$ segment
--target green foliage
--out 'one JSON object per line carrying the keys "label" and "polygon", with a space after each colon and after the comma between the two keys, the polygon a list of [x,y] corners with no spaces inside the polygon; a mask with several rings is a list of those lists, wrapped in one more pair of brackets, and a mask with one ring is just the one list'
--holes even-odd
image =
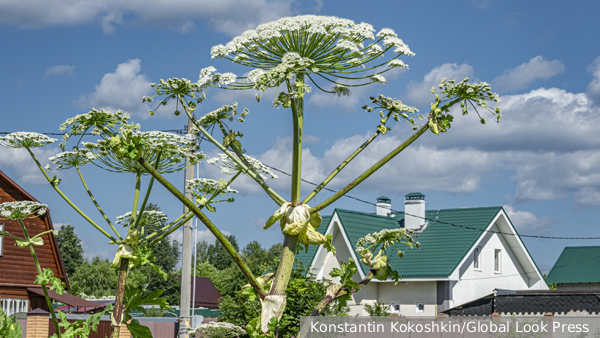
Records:
{"label": "green foliage", "polygon": [[146,305],[154,305],[158,306],[162,310],[172,310],[165,298],[160,298],[164,290],[159,290],[143,295],[144,290],[140,288],[135,288],[130,286],[126,286],[124,296],[125,312],[125,320],[128,321],[131,317],[131,311],[142,311],[146,316],[146,310],[141,306]]}
{"label": "green foliage", "polygon": [[[98,298],[101,298],[105,296],[114,296],[116,292],[116,288],[118,277],[114,269],[111,265],[109,261],[98,256],[97,256],[90,260],[84,261],[81,265],[69,279],[71,283],[71,287],[74,294],[77,295],[81,293]],[[127,278],[129,283],[131,278]]]}
{"label": "green foliage", "polygon": [[340,264],[340,268],[335,268],[330,272],[330,276],[334,278],[339,276],[340,282],[344,289],[347,293],[337,299],[342,306],[346,306],[347,302],[352,299],[351,295],[353,290],[357,290],[359,286],[358,282],[354,281],[353,276],[357,271],[357,267],[355,261],[350,257],[348,263],[341,261]]}
{"label": "green foliage", "polygon": [[246,333],[241,327],[234,325],[230,323],[220,322],[208,322],[210,323],[203,324],[196,328],[196,337],[217,338],[232,338],[241,336]]}
{"label": "green foliage", "polygon": [[[314,308],[322,299],[325,295],[326,288],[330,283],[327,281],[316,281],[313,274],[306,274],[306,271],[300,262],[296,262],[297,267],[293,270],[289,284],[286,293],[287,305],[278,326],[279,337],[287,338],[296,336],[299,331],[299,318],[302,316],[309,316]],[[219,303],[219,308],[221,315],[220,320],[240,326],[248,330],[247,326],[256,318],[260,317],[261,305],[258,299],[251,300],[242,290],[238,289],[233,295],[227,295],[223,297]],[[345,315],[348,309],[337,303],[329,307],[321,314],[330,316],[335,315]],[[273,272],[277,266],[273,266],[268,269]],[[260,326],[260,323],[253,323]]]}
{"label": "green foliage", "polygon": [[14,318],[10,318],[6,316],[5,312],[0,308],[0,337],[5,338],[21,338],[22,334],[22,329],[19,324]]}
{"label": "green foliage", "polygon": [[134,319],[130,323],[126,324],[128,329],[130,332],[133,338],[152,338],[152,334],[149,328],[140,324],[138,320]]}
{"label": "green foliage", "polygon": [[[79,319],[72,323],[67,320],[66,314],[60,311],[56,312],[60,319],[59,327],[65,331],[61,334],[62,338],[87,338],[92,331],[96,332],[98,324],[99,324],[101,317],[109,313],[113,309],[112,304],[108,304],[102,312],[93,315],[86,319],[87,320]],[[59,336],[55,334],[49,338],[56,338]]]}
{"label": "green foliage", "polygon": [[65,224],[60,229],[56,237],[58,242],[58,246],[64,263],[66,272],[69,277],[73,276],[74,273],[84,261],[84,253],[80,240],[74,230],[74,227],[69,224]]}
{"label": "green foliage", "polygon": [[389,309],[387,304],[386,304],[382,302],[378,301],[373,304],[365,304],[364,309],[368,312],[370,316],[389,316],[392,314],[387,310]]}
{"label": "green foliage", "polygon": [[46,285],[50,284],[49,287],[52,290],[56,290],[57,294],[62,295],[65,291],[66,284],[62,282],[59,278],[54,277],[54,274],[51,269],[44,268],[42,274],[38,274],[36,277],[35,284],[40,285]]}
{"label": "green foliage", "polygon": [[132,319],[131,311],[142,311],[146,317],[149,315],[143,305],[153,305],[159,308],[161,313],[165,310],[173,310],[167,302],[165,298],[160,298],[164,290],[159,290],[144,294],[144,290],[140,288],[135,288],[130,286],[126,286],[124,294],[124,312],[123,322],[127,323],[127,327],[134,338],[153,338],[150,329],[140,324],[138,320]]}

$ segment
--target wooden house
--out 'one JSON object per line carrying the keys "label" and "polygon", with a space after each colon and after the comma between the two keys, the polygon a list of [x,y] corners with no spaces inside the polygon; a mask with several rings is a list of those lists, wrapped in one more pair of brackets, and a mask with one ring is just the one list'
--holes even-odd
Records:
{"label": "wooden house", "polygon": [[[39,308],[49,311],[42,292],[41,287],[34,283],[37,271],[29,248],[21,248],[15,245],[15,240],[9,236],[2,236],[0,240],[0,304],[5,313],[9,315],[20,312],[27,312]],[[69,284],[56,237],[50,233],[43,236],[44,245],[35,247],[36,254],[42,267],[51,269],[55,276],[63,280],[69,290]],[[0,170],[0,203],[15,201],[38,201],[4,173]],[[42,216],[24,220],[25,225],[31,237],[45,231],[54,229],[49,211]],[[0,220],[0,230],[7,231],[23,239],[23,231],[18,221]],[[56,292],[51,293],[56,298]]]}

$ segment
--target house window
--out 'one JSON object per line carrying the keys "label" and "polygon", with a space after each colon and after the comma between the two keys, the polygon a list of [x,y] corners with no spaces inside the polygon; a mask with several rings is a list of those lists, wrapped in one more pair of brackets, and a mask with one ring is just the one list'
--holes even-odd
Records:
{"label": "house window", "polygon": [[28,312],[28,299],[17,299],[5,298],[3,297],[0,301],[1,308],[5,312],[7,316],[11,316],[13,314],[23,312]]}
{"label": "house window", "polygon": [[415,305],[415,313],[424,313],[425,311],[425,302],[416,302]]}
{"label": "house window", "polygon": [[[3,256],[3,241],[4,237],[0,235],[0,256]],[[4,223],[0,223],[0,232],[4,231]]]}
{"label": "house window", "polygon": [[481,270],[480,258],[481,254],[481,247],[479,246],[475,248],[474,253],[474,269],[479,270]]}
{"label": "house window", "polygon": [[501,250],[499,249],[495,249],[494,256],[494,272],[497,273],[501,273],[501,262],[502,264],[501,255]]}
{"label": "house window", "polygon": [[400,303],[398,302],[391,302],[390,305],[390,309],[389,311],[393,314],[400,314]]}

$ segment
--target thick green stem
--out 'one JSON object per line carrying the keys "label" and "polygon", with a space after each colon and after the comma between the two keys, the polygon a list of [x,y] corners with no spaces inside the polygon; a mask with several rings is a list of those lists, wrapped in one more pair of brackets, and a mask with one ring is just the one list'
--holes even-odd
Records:
{"label": "thick green stem", "polygon": [[90,198],[100,213],[112,229],[118,238],[122,240],[122,238],[110,220],[104,212],[88,187],[78,166],[75,166],[81,181],[84,187]]}
{"label": "thick green stem", "polygon": [[116,239],[103,229],[90,218],[73,203],[58,187],[58,184],[53,182],[50,178],[37,159],[30,149],[26,148],[34,160],[38,167],[42,172],[50,184],[61,197],[77,212],[87,221],[104,235],[114,242],[118,242],[118,240]]}
{"label": "thick green stem", "polygon": [[[61,338],[61,333],[53,306],[47,290],[46,285],[42,285],[42,289],[44,293],[45,298],[50,311],[55,329],[58,337]],[[43,272],[33,246],[30,242],[29,248],[39,275],[42,275]],[[30,237],[26,228],[21,219],[18,219],[19,223],[22,228],[26,241],[28,242],[30,241]]]}
{"label": "thick green stem", "polygon": [[[358,155],[368,146],[374,141],[377,136],[382,133],[378,130],[346,159],[331,173],[325,178],[323,182],[318,185],[302,202],[302,204],[307,204],[311,200],[335,177]],[[389,112],[385,118],[384,121],[388,120],[392,112]]]}
{"label": "thick green stem", "polygon": [[111,320],[112,320],[111,326],[112,328],[111,338],[119,338],[120,332],[119,328],[121,324],[123,318],[124,300],[124,295],[126,282],[129,269],[129,259],[123,258],[120,265],[114,308]]}
{"label": "thick green stem", "polygon": [[[293,136],[292,181],[291,192],[292,190],[291,201],[292,206],[299,205],[301,198],[301,175],[302,153],[303,111],[304,107],[303,88],[296,85],[296,90],[298,90],[299,97],[292,99],[291,110],[292,108],[293,126]],[[303,84],[304,74],[298,74],[297,77],[296,82]],[[291,95],[293,89],[291,85],[287,80],[288,90]]]}
{"label": "thick green stem", "polygon": [[[302,141],[304,98],[303,100],[304,89],[302,86],[304,78],[304,74],[298,74],[296,81],[300,84],[295,87],[299,92],[298,97],[293,99],[291,104],[293,120],[293,157],[291,197],[291,202],[292,206],[296,206],[300,203],[301,185]],[[293,267],[298,240],[296,236],[285,234],[284,237],[283,247],[279,265],[273,281],[273,285],[270,292],[271,295],[284,295],[288,285]],[[291,84],[287,81],[288,91],[291,95],[293,91]]]}
{"label": "thick green stem", "polygon": [[[138,229],[137,228],[141,219],[147,203],[153,186],[154,181],[154,177],[151,177],[145,196],[141,206],[140,207],[140,217],[135,218],[135,223],[133,227],[134,229]],[[162,152],[159,152],[156,159],[155,164],[155,168],[158,168],[158,166],[161,156]],[[140,235],[142,235],[144,231],[143,225],[140,231]]]}
{"label": "thick green stem", "polygon": [[186,112],[189,118],[203,135],[212,143],[229,157],[251,178],[256,181],[275,202],[280,206],[287,201],[278,194],[254,171],[252,167],[249,167],[241,161],[242,160],[233,154],[210,134],[206,129],[202,127],[192,115],[184,101],[179,97],[181,103],[184,107]]}
{"label": "thick green stem", "polygon": [[226,249],[247,279],[251,285],[262,299],[266,296],[266,292],[260,285],[250,270],[228,240],[212,222],[208,217],[199,210],[193,202],[186,198],[184,194],[177,189],[167,180],[142,158],[141,157],[138,161],[149,173],[181,202],[199,219],[224,247]]}
{"label": "thick green stem", "polygon": [[[134,195],[132,208],[132,212],[131,219],[136,221],[137,224],[137,219],[142,217],[142,214],[143,210],[141,210],[138,216],[138,205],[141,186],[141,178],[142,174],[140,173],[136,173],[136,181]],[[131,226],[130,229],[131,231]]]}
{"label": "thick green stem", "polygon": [[285,291],[289,282],[293,268],[297,244],[297,236],[292,236],[285,233],[282,252],[280,258],[280,262],[278,267],[274,278],[273,285],[270,292],[271,295],[285,295]]}
{"label": "thick green stem", "polygon": [[354,180],[346,186],[327,199],[316,206],[310,209],[311,213],[320,211],[334,202],[357,186],[384,165],[392,159],[411,144],[425,132],[430,127],[426,124],[399,146]]}

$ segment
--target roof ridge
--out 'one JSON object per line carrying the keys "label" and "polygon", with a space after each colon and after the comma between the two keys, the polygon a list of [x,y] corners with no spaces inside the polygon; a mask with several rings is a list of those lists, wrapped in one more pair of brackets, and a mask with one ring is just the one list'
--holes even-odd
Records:
{"label": "roof ridge", "polygon": [[337,208],[334,210],[334,214],[336,211],[349,212],[347,213],[359,214],[368,216],[372,216],[380,218],[389,219],[394,219],[394,218],[387,216],[378,215],[375,213],[370,213],[352,210]]}

